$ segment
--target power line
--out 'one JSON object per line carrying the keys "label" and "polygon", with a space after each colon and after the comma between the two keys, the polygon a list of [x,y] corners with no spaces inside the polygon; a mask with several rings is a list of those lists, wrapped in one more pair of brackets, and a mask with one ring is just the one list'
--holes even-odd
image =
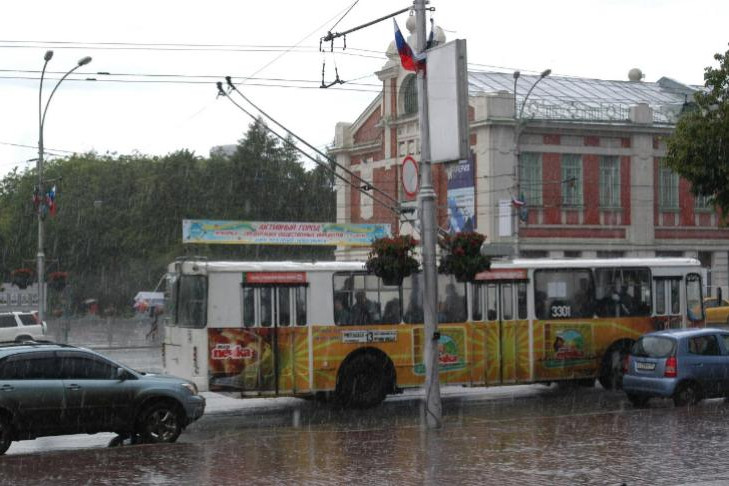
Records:
{"label": "power line", "polygon": [[[88,73],[78,72],[78,76],[87,76],[100,75],[114,77],[169,78],[175,79],[179,78],[184,79],[201,79],[216,80],[220,79],[220,75],[173,74],[155,73],[142,73],[104,72]],[[247,79],[258,81],[285,82],[290,83],[307,83],[318,84],[319,80],[306,79],[284,78],[249,77]],[[41,71],[37,70],[7,69],[0,69],[0,73],[13,73],[36,74],[41,74]],[[381,83],[359,83],[348,81],[348,85],[371,87],[381,87]],[[45,71],[46,75],[61,75],[65,72]],[[374,76],[370,74],[361,76],[357,79]]]}
{"label": "power line", "polygon": [[[143,79],[121,79],[87,78],[83,79],[70,77],[65,80],[68,82],[87,82],[89,81],[103,83],[132,84],[168,84],[191,85],[210,85],[212,81],[198,80],[177,80],[173,79],[169,80]],[[249,86],[281,88],[306,89],[314,89],[319,90],[320,86],[291,85],[276,83],[245,83]],[[334,88],[343,91],[374,93],[379,93],[381,89],[349,88],[347,86]],[[0,79],[37,81],[38,78],[30,76],[8,76],[0,75]],[[45,80],[57,80],[57,78],[44,77]]]}

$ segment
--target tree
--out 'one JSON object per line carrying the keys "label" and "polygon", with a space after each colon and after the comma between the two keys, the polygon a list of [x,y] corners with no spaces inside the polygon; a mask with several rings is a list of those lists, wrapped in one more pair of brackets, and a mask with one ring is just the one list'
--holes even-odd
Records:
{"label": "tree", "polygon": [[[176,151],[165,156],[80,154],[47,161],[44,173],[46,178],[58,181],[58,215],[46,218],[46,253],[49,271],[62,270],[69,273],[69,287],[65,291],[75,308],[87,298],[97,299],[102,308],[131,309],[131,301],[137,290],[154,288],[170,262],[184,254],[231,260],[333,259],[333,247],[258,245],[183,245],[181,220],[186,219],[209,219],[267,221],[334,221],[336,216],[334,189],[330,174],[318,167],[307,171],[301,163],[297,152],[271,135],[260,119],[249,127],[233,156],[200,157],[187,150]],[[36,171],[29,169],[21,173],[14,171],[0,179],[0,276],[6,279],[11,271],[35,260],[37,248],[37,222],[31,197],[37,178]]]}
{"label": "tree", "polygon": [[691,183],[693,194],[709,196],[712,203],[725,214],[729,214],[729,50],[723,54],[715,54],[714,59],[719,62],[719,67],[705,67],[704,80],[706,89],[695,94],[693,109],[685,110],[678,122],[674,134],[668,139],[666,163],[670,168]]}

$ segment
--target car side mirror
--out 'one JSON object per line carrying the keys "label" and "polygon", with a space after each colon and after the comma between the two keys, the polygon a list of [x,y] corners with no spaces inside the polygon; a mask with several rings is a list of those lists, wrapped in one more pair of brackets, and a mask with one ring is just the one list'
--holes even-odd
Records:
{"label": "car side mirror", "polygon": [[129,377],[129,373],[123,368],[118,366],[116,375],[118,380],[123,381],[127,380]]}

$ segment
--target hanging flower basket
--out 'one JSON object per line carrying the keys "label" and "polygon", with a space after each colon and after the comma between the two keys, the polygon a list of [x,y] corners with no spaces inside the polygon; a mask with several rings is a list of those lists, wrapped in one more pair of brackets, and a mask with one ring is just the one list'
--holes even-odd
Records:
{"label": "hanging flower basket", "polygon": [[64,271],[57,271],[49,274],[48,277],[48,283],[49,287],[55,290],[60,291],[64,289],[67,283],[68,277],[68,273]]}
{"label": "hanging flower basket", "polygon": [[11,272],[11,283],[21,289],[25,289],[31,284],[34,273],[32,269],[26,268],[19,268]]}
{"label": "hanging flower basket", "polygon": [[454,275],[457,281],[462,282],[473,282],[477,273],[490,269],[490,260],[488,257],[481,255],[480,250],[486,236],[475,232],[460,232],[445,237],[440,243],[445,253],[440,262],[438,270],[440,273]]}
{"label": "hanging flower basket", "polygon": [[382,279],[385,285],[401,285],[404,278],[419,270],[419,263],[414,257],[414,250],[417,245],[417,241],[413,237],[408,235],[404,236],[396,235],[398,236],[378,238],[372,242],[372,249],[366,262],[366,267],[367,271],[374,274]]}

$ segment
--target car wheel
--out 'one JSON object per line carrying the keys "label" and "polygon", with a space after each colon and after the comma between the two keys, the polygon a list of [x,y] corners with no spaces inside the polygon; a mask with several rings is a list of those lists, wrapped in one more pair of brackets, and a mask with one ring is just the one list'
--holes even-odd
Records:
{"label": "car wheel", "polygon": [[174,404],[167,402],[158,402],[145,409],[140,415],[140,419],[138,423],[138,432],[143,442],[148,443],[174,443],[182,432],[182,418],[177,408]]}
{"label": "car wheel", "polygon": [[634,407],[639,408],[645,407],[649,400],[648,396],[630,393],[628,393],[627,396],[628,399]]}
{"label": "car wheel", "polygon": [[4,454],[10,446],[12,441],[12,426],[8,418],[0,415],[0,455]]}
{"label": "car wheel", "polygon": [[385,399],[387,386],[386,367],[382,360],[373,354],[366,353],[355,357],[345,365],[341,372],[336,391],[337,400],[342,406],[350,408],[371,408],[378,405]]}
{"label": "car wheel", "polygon": [[701,400],[701,396],[697,386],[691,383],[682,383],[674,393],[673,399],[675,406],[680,407],[688,405],[693,405],[697,403]]}

